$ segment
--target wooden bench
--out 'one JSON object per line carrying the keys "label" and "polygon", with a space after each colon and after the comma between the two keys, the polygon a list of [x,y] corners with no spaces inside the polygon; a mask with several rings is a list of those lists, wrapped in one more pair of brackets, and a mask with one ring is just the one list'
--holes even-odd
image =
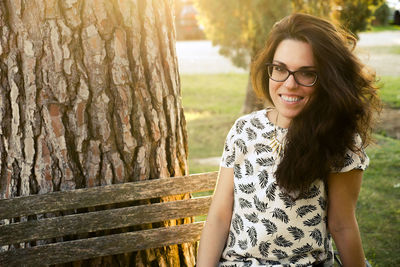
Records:
{"label": "wooden bench", "polygon": [[[3,223],[0,227],[0,247],[39,240],[35,246],[27,246],[6,251],[0,253],[0,266],[39,266],[56,264],[130,252],[176,244],[199,241],[204,222],[197,222],[168,227],[162,227],[145,230],[130,231],[121,233],[113,233],[112,229],[117,229],[207,214],[211,201],[211,196],[199,197],[152,204],[137,204],[141,201],[198,192],[213,190],[217,179],[217,172],[211,172],[180,177],[168,178],[104,186],[59,192],[0,200],[0,219]],[[71,215],[46,218],[45,214],[59,214],[63,212]],[[50,240],[55,238],[57,242],[41,244],[40,240]],[[339,255],[335,252],[335,263],[341,266]],[[103,231],[101,236],[93,237],[89,233]],[[33,216],[37,218],[29,221],[25,218]],[[70,235],[80,236],[71,241]],[[366,267],[371,266],[366,259]],[[8,222],[18,220],[22,222]]]}
{"label": "wooden bench", "polygon": [[[159,247],[168,245],[185,243],[199,240],[204,221],[200,222],[167,227],[117,233],[113,229],[127,228],[131,230],[132,226],[154,223],[206,214],[211,202],[211,196],[159,203],[139,205],[144,200],[152,199],[203,191],[213,190],[217,179],[217,172],[120,184],[81,189],[0,200],[0,233],[0,247],[12,245],[16,249],[0,252],[0,266],[38,266],[56,264]],[[93,237],[91,233],[102,231],[102,236]],[[25,241],[35,245],[24,246]],[[70,214],[63,216],[56,216],[62,213]],[[50,213],[53,217],[49,218]]]}

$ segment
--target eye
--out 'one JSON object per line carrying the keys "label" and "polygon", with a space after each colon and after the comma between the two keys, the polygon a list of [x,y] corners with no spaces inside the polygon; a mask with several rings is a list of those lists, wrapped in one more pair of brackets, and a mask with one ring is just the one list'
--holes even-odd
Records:
{"label": "eye", "polygon": [[273,71],[279,72],[281,73],[285,73],[287,71],[285,67],[277,65],[273,65]]}
{"label": "eye", "polygon": [[301,77],[308,78],[314,78],[315,76],[315,72],[309,71],[300,71],[299,74]]}

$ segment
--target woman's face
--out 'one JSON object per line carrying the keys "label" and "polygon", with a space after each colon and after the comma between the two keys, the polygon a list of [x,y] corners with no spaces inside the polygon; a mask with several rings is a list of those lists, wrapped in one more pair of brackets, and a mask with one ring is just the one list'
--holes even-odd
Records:
{"label": "woman's face", "polygon": [[[287,128],[294,117],[298,115],[312,96],[315,90],[316,85],[309,87],[298,84],[292,75],[290,75],[284,82],[279,82],[269,79],[269,92],[273,103],[278,113],[278,125]],[[307,71],[316,71],[313,53],[311,46],[306,42],[290,39],[284,39],[278,46],[275,52],[272,63],[280,66],[292,71],[304,70],[305,75],[307,75]],[[299,72],[297,75],[301,76],[303,72]],[[280,70],[279,66],[277,69]]]}

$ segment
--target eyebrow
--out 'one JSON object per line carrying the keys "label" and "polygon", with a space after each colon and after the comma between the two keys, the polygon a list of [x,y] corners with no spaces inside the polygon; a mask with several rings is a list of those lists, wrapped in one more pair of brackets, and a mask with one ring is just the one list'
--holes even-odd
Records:
{"label": "eyebrow", "polygon": [[[317,68],[314,66],[302,66],[297,70],[306,69],[311,69],[315,70]],[[282,65],[287,68],[287,65],[286,64],[282,62],[277,60],[273,60],[273,63],[277,63],[281,65]]]}

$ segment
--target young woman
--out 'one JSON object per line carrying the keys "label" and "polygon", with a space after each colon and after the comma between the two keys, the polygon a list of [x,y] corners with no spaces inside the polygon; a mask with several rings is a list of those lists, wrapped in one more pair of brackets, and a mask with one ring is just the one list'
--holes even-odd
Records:
{"label": "young woman", "polygon": [[310,15],[294,14],[276,23],[270,34],[265,47],[252,64],[251,75],[254,89],[263,97],[272,103],[273,107],[246,115],[237,120],[227,136],[217,186],[200,242],[197,266],[333,266],[331,235],[334,240],[344,266],[364,266],[364,255],[355,214],[355,210],[363,173],[369,162],[363,149],[368,144],[373,111],[378,109],[379,103],[374,85],[374,78],[352,52],[356,39],[327,21]]}

